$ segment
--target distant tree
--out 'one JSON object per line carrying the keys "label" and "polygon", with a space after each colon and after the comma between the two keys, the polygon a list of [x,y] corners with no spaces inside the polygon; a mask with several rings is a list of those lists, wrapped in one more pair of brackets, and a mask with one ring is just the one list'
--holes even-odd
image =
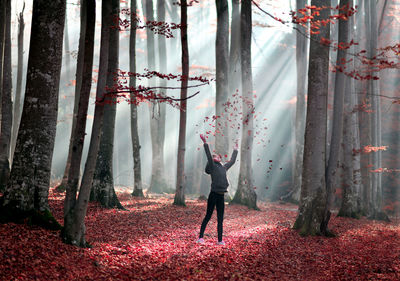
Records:
{"label": "distant tree", "polygon": [[[360,162],[360,153],[353,153],[360,149],[360,141],[358,123],[358,111],[355,111],[357,97],[356,97],[354,80],[341,72],[345,81],[344,98],[343,125],[343,136],[342,140],[343,158],[342,164],[343,176],[342,186],[343,192],[341,205],[338,216],[358,218],[361,216],[361,185]],[[354,26],[355,22],[353,16],[347,25],[347,29],[342,30],[339,22],[339,42],[345,42],[340,39],[340,34],[347,31],[349,39],[353,34]],[[338,58],[346,54],[344,50],[338,49]],[[337,59],[337,66],[341,65]],[[354,1],[350,1],[352,7]]]}
{"label": "distant tree", "polygon": [[[136,97],[131,97],[131,103],[130,107],[131,111],[131,135],[133,154],[133,161],[134,165],[133,169],[134,175],[134,188],[132,194],[134,196],[143,197],[143,191],[141,175],[141,169],[140,146],[138,130],[138,122],[137,101]],[[130,62],[130,72],[135,74],[136,70],[136,41],[137,19],[136,11],[137,9],[137,0],[131,0],[131,19],[130,44],[129,50]],[[130,80],[130,87],[136,87],[136,77],[131,75]]]}
{"label": "distant tree", "polygon": [[[116,112],[116,97],[113,95],[107,95],[104,101],[105,103],[103,122],[100,138],[100,144],[99,151],[97,156],[95,173],[93,179],[93,183],[94,201],[100,202],[102,206],[110,208],[114,207],[123,208],[115,192],[113,174],[113,160]],[[110,28],[109,35],[109,44],[108,63],[106,87],[108,89],[113,89],[117,83],[116,83],[119,60],[119,30],[116,24],[119,14],[119,0],[111,0],[111,10],[108,14],[108,16],[113,16],[114,24],[107,27]]]}
{"label": "distant tree", "polygon": [[[232,0],[232,7],[231,28],[230,26],[231,32],[229,54],[229,72],[228,83],[229,87],[228,98],[230,97],[241,89],[241,80],[240,57],[240,0]],[[232,135],[232,124],[229,124],[229,120],[225,133],[226,133],[227,145],[231,145]],[[228,118],[228,116],[225,117]]]}
{"label": "distant tree", "polygon": [[215,146],[216,152],[222,155],[226,155],[228,152],[228,133],[227,135],[228,128],[227,115],[224,111],[225,107],[224,104],[227,102],[229,86],[228,87],[229,69],[229,15],[228,0],[216,0],[217,20],[217,30],[215,47],[216,69],[216,107],[215,105],[217,120],[216,119]]}
{"label": "distant tree", "polygon": [[[61,67],[63,35],[66,1],[62,0],[47,1],[43,0],[33,0],[33,6],[32,23],[25,98],[12,169],[8,183],[0,204],[2,208],[1,214],[5,220],[18,220],[28,217],[33,218],[35,223],[43,223],[50,227],[59,227],[58,223],[52,218],[48,204],[48,195],[57,119],[58,95]],[[42,221],[35,221],[38,217]]]}
{"label": "distant tree", "polygon": [[4,24],[3,55],[2,91],[1,98],[1,121],[0,144],[0,190],[4,190],[8,180],[10,172],[10,157],[11,139],[13,118],[12,109],[12,78],[11,55],[11,0],[5,0],[4,6],[5,12]]}
{"label": "distant tree", "polygon": [[[308,86],[307,111],[305,133],[305,138],[303,168],[300,202],[298,215],[293,228],[300,230],[301,235],[309,235],[326,234],[327,227],[325,218],[326,198],[325,170],[326,166],[327,113],[328,82],[329,64],[329,48],[320,44],[321,38],[329,39],[330,25],[321,25],[317,33],[311,34],[311,39],[309,55]],[[322,9],[315,18],[315,20],[325,19],[329,17],[330,9]],[[312,0],[311,5],[317,7],[321,7],[327,3],[321,0]]]}
{"label": "distant tree", "polygon": [[80,175],[80,168],[85,135],[86,123],[92,79],[93,56],[95,33],[95,15],[96,9],[95,0],[82,0],[81,5],[81,18],[83,18],[82,23],[81,30],[84,30],[85,37],[83,39],[84,45],[80,46],[83,48],[83,59],[82,76],[79,97],[79,105],[73,134],[74,138],[72,143],[73,145],[65,200],[64,207],[64,227],[61,235],[64,242],[83,247],[88,245],[85,238],[85,232],[84,219],[86,215],[87,205],[90,194],[90,188],[81,188],[77,197]]}
{"label": "distant tree", "polygon": [[22,95],[22,87],[23,65],[23,59],[24,37],[24,29],[25,25],[24,21],[23,14],[25,7],[25,1],[23,7],[23,8],[19,15],[18,20],[18,43],[17,72],[16,91],[14,104],[13,115],[13,122],[11,144],[11,152],[10,156],[11,160],[10,162],[12,163],[17,135],[22,111],[22,101],[21,103]]}
{"label": "distant tree", "polygon": [[252,171],[252,154],[254,130],[253,125],[253,115],[254,111],[252,78],[251,55],[252,16],[251,0],[242,0],[241,9],[241,27],[240,31],[241,37],[241,61],[242,81],[243,109],[242,132],[242,137],[240,149],[241,158],[240,161],[240,169],[238,187],[234,197],[232,203],[242,204],[254,209],[257,209],[257,196],[254,189],[254,183]]}
{"label": "distant tree", "polygon": [[[164,149],[165,127],[165,105],[152,101],[150,111],[150,129],[152,149],[152,164],[151,181],[149,191],[152,192],[158,193],[162,192],[166,184],[164,172]],[[154,71],[156,67],[155,42],[155,37],[154,33],[150,28],[146,28],[147,42],[147,62],[149,70]],[[154,20],[153,0],[142,0],[142,4],[147,22]]]}
{"label": "distant tree", "polygon": [[186,102],[187,95],[187,91],[189,72],[189,50],[188,45],[187,22],[187,5],[188,5],[186,0],[181,0],[181,38],[182,54],[181,58],[182,64],[182,70],[181,95],[180,112],[179,131],[178,148],[177,165],[177,175],[176,188],[174,200],[174,205],[180,205],[185,206],[185,161],[186,133],[186,120],[187,100]]}

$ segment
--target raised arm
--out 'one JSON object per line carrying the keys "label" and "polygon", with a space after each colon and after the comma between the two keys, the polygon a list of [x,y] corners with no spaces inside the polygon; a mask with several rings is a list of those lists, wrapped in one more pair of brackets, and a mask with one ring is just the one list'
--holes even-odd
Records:
{"label": "raised arm", "polygon": [[204,148],[205,150],[206,155],[208,160],[208,164],[210,168],[214,165],[214,161],[213,161],[209,147],[207,143],[204,135],[202,134],[200,134],[200,138],[202,139]]}
{"label": "raised arm", "polygon": [[225,164],[224,167],[228,170],[236,161],[237,156],[238,152],[238,145],[236,141],[234,148],[234,150],[231,157],[230,161]]}

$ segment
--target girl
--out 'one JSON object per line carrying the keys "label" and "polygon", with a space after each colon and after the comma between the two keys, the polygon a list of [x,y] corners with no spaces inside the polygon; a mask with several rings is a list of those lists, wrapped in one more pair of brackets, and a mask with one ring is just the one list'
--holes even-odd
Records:
{"label": "girl", "polygon": [[238,146],[236,142],[233,153],[231,157],[230,161],[223,165],[221,163],[221,157],[215,154],[211,156],[210,150],[205,138],[201,133],[200,137],[204,143],[204,147],[208,162],[204,171],[211,176],[211,191],[208,198],[206,215],[201,225],[199,239],[196,241],[199,243],[204,243],[203,237],[206,226],[209,221],[211,217],[215,207],[216,207],[217,211],[217,219],[218,241],[218,245],[225,245],[222,239],[223,227],[224,203],[224,193],[226,192],[229,185],[226,175],[226,171],[235,163],[238,152]]}

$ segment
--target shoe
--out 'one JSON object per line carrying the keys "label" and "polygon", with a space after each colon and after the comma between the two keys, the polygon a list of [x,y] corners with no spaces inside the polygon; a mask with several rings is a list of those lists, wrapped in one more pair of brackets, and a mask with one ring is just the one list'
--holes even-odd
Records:
{"label": "shoe", "polygon": [[199,238],[196,242],[197,243],[203,244],[205,242],[203,238]]}
{"label": "shoe", "polygon": [[225,242],[224,241],[220,241],[216,243],[219,245],[225,245]]}

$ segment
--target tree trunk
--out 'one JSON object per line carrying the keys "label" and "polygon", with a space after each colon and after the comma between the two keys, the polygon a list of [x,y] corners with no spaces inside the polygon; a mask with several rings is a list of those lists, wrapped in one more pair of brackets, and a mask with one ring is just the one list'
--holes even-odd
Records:
{"label": "tree trunk", "polygon": [[[371,125],[372,142],[372,146],[377,147],[382,147],[381,138],[381,112],[379,82],[379,80],[372,79],[369,81],[370,85],[371,109],[373,113]],[[372,175],[372,190],[370,208],[368,215],[369,219],[389,220],[388,216],[382,211],[383,194],[382,187],[382,172],[374,172]],[[367,6],[369,6],[369,10],[366,14],[370,16],[369,26],[369,30],[367,38],[369,43],[369,49],[367,54],[372,58],[376,56],[378,51],[378,28],[379,24],[377,20],[377,12],[376,1],[369,1]],[[372,170],[382,168],[382,150],[372,153]],[[379,72],[373,72],[374,76],[379,76]]]}
{"label": "tree trunk", "polygon": [[[164,173],[164,150],[165,124],[165,105],[156,102],[152,102],[149,113],[150,115],[150,128],[152,148],[152,169],[150,186],[148,191],[156,193],[162,193],[166,183]],[[154,32],[148,28],[146,29],[147,41],[147,55],[148,69],[153,72],[156,68],[155,63],[155,43]],[[142,1],[142,4],[147,21],[154,21],[153,0]]]}
{"label": "tree trunk", "polygon": [[[93,183],[93,187],[95,194],[95,201],[100,202],[101,205],[108,208],[116,207],[122,209],[124,209],[116,195],[114,187],[113,172],[113,157],[116,111],[116,96],[108,96],[105,100],[105,104],[102,130],[101,131],[99,152],[97,157],[96,168]],[[119,30],[111,25],[110,27],[110,36],[107,77],[106,88],[111,89],[115,88],[115,79],[118,70],[119,46]],[[115,17],[118,17],[119,13],[119,0],[112,0],[112,10],[110,14]]]}
{"label": "tree trunk", "polygon": [[87,189],[91,190],[90,197],[91,201],[97,200],[97,195],[94,189],[93,184],[96,162],[100,147],[100,139],[103,122],[105,108],[107,105],[105,96],[108,72],[110,45],[110,30],[111,32],[113,22],[111,1],[104,0],[102,3],[102,20],[101,31],[100,54],[99,71],[96,92],[96,101],[91,136],[87,158],[81,182],[81,189]]}
{"label": "tree trunk", "polygon": [[[349,95],[349,93],[345,93],[346,89],[346,75],[341,71],[345,71],[342,61],[346,59],[346,52],[342,49],[338,49],[337,52],[336,66],[338,68],[335,74],[335,80],[332,129],[330,144],[329,157],[326,173],[326,189],[327,199],[325,217],[326,224],[329,222],[330,211],[333,206],[333,202],[334,198],[336,181],[336,173],[339,166],[340,145],[342,140],[343,126],[343,120],[344,98],[345,94]],[[346,43],[349,41],[348,26],[348,20],[339,19],[339,29],[338,42]],[[350,7],[349,4],[349,0],[341,0],[339,5],[339,7],[348,7],[340,12],[346,14]],[[351,146],[351,143],[346,143],[350,146]]]}
{"label": "tree trunk", "polygon": [[81,23],[80,21],[81,27],[79,41],[77,62],[76,69],[74,102],[71,133],[70,138],[67,160],[64,172],[63,178],[59,186],[55,189],[60,192],[64,192],[68,184],[68,177],[72,159],[73,147],[73,141],[75,137],[74,134],[75,130],[78,111],[80,96],[79,98],[82,81],[83,72],[84,56],[84,50],[85,42],[84,42],[86,30],[81,28],[84,26],[84,16],[85,11],[83,11],[84,5],[81,5]]}
{"label": "tree trunk", "polygon": [[[360,149],[360,143],[358,121],[358,111],[353,111],[357,103],[356,93],[354,86],[354,82],[352,78],[345,76],[346,91],[344,97],[343,131],[342,150],[343,148],[343,161],[342,165],[343,173],[343,192],[342,201],[338,216],[357,218],[361,216],[360,193],[361,189],[360,160],[360,154],[354,152]],[[354,25],[354,18],[351,18],[349,24],[349,37],[355,33],[351,32]],[[353,62],[349,67],[354,68]]]}
{"label": "tree trunk", "polygon": [[[329,48],[320,44],[321,37],[329,39],[329,25],[324,26],[320,26],[319,33],[311,35],[310,53],[308,77],[308,91],[304,154],[301,192],[298,216],[294,225],[294,229],[299,229],[301,235],[312,235],[327,234],[327,224],[325,223],[326,191],[325,176],[327,125],[327,109],[329,61]],[[316,19],[327,19],[329,16],[329,9],[322,9]],[[321,0],[312,0],[312,6],[320,7],[327,3]]]}
{"label": "tree trunk", "polygon": [[[0,1],[0,101],[2,100],[3,86],[3,82],[4,62],[4,53],[5,33],[6,13],[6,1]],[[1,103],[0,105],[0,117],[1,115]],[[0,123],[0,133],[1,131],[1,121]]]}
{"label": "tree trunk", "polygon": [[52,217],[48,205],[48,195],[57,119],[58,95],[61,67],[63,35],[66,1],[62,0],[47,1],[43,0],[34,0],[33,7],[31,36],[25,97],[22,116],[17,140],[13,165],[8,184],[2,200],[2,208],[8,212],[1,212],[3,216],[11,215],[8,220],[16,220],[30,216],[34,213],[39,213],[47,216],[42,216],[49,227],[60,226]]}
{"label": "tree trunk", "polygon": [[[229,72],[228,83],[229,87],[228,98],[234,94],[239,92],[241,88],[241,80],[240,57],[240,0],[232,0],[232,9],[231,32],[231,39],[229,53]],[[236,129],[233,121],[229,119],[229,115],[224,119],[228,122],[226,128],[225,134],[226,134],[225,138],[227,139],[226,147],[230,147],[234,141],[233,136],[233,129]]]}
{"label": "tree trunk", "polygon": [[[178,205],[185,206],[185,164],[185,154],[186,132],[186,118],[187,100],[186,102],[188,81],[187,79],[182,79],[181,86],[181,97],[180,110],[179,133],[178,145],[177,168],[177,173],[176,190],[174,200],[174,205]],[[189,77],[189,50],[188,46],[187,23],[187,0],[181,0],[181,36],[182,56],[181,60],[182,62],[182,77]]]}
{"label": "tree trunk", "polygon": [[[138,127],[137,101],[135,96],[132,96],[130,110],[131,108],[131,135],[133,154],[133,160],[134,168],[133,166],[134,178],[134,188],[131,196],[143,197],[142,183],[141,174],[141,167],[140,148],[141,148],[139,140]],[[137,0],[131,0],[131,19],[130,44],[129,50],[130,62],[130,73],[136,73],[136,35],[137,25],[136,18]],[[136,77],[132,76],[130,79],[130,87],[135,89],[136,85]]]}
{"label": "tree trunk", "polygon": [[[96,9],[95,0],[83,0],[81,3],[81,30],[84,30],[85,37],[83,39],[84,45],[79,46],[83,49],[83,62],[81,84],[79,96],[79,105],[76,120],[75,130],[72,134],[74,137],[71,158],[71,164],[68,176],[68,182],[64,207],[64,228],[62,232],[62,237],[65,242],[86,248],[84,218],[86,214],[87,204],[90,193],[90,189],[81,189],[79,193],[78,203],[76,197],[78,189],[80,172],[80,167],[85,136],[87,113],[89,102],[92,78],[93,57],[95,26],[95,13]],[[84,200],[81,199],[83,196]]]}
{"label": "tree trunk", "polygon": [[25,25],[24,21],[23,14],[25,7],[25,3],[22,11],[19,15],[18,22],[19,26],[18,35],[18,61],[17,72],[16,91],[14,104],[13,121],[12,133],[11,146],[10,162],[12,163],[15,147],[16,141],[20,120],[22,108],[21,99],[22,101],[22,87],[23,65],[23,61],[24,33],[24,29]]}
{"label": "tree trunk", "polygon": [[215,50],[216,66],[216,112],[217,120],[216,118],[215,147],[217,153],[223,156],[228,154],[228,140],[227,132],[228,124],[227,119],[228,115],[225,111],[225,106],[223,105],[227,102],[228,96],[228,78],[229,73],[228,69],[229,47],[229,12],[227,0],[216,0],[217,18],[217,29]]}
{"label": "tree trunk", "polygon": [[3,56],[3,78],[2,85],[1,106],[2,110],[1,121],[0,146],[0,191],[6,188],[10,173],[10,155],[11,139],[13,118],[12,107],[12,77],[11,54],[11,0],[5,0],[5,15],[4,45]]}
{"label": "tree trunk", "polygon": [[[294,202],[299,202],[302,178],[302,169],[304,146],[304,137],[306,109],[306,103],[305,98],[306,94],[307,74],[307,41],[306,37],[298,32],[296,32],[296,58],[297,80],[297,93],[295,125],[295,162],[293,176],[293,188],[290,197]],[[296,10],[303,9],[306,5],[307,0],[296,0]]]}
{"label": "tree trunk", "polygon": [[252,78],[251,59],[251,43],[252,25],[251,0],[242,0],[241,9],[241,61],[242,81],[243,109],[242,132],[241,148],[240,149],[241,154],[238,187],[232,202],[235,203],[245,205],[253,209],[257,209],[256,200],[257,202],[257,196],[254,189],[252,170],[252,159],[253,137],[253,115],[254,111]]}

